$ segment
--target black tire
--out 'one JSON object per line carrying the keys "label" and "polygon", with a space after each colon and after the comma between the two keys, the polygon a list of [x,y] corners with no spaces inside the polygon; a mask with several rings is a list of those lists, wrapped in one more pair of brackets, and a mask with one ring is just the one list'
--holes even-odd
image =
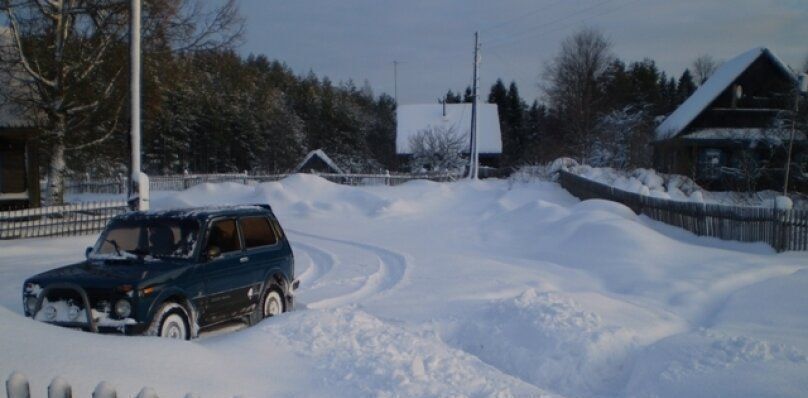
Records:
{"label": "black tire", "polygon": [[179,304],[170,302],[162,304],[155,314],[150,325],[145,334],[151,336],[184,340],[189,340],[191,335],[190,324],[186,310]]}
{"label": "black tire", "polygon": [[252,325],[256,324],[262,320],[274,316],[279,315],[286,312],[286,302],[283,291],[280,287],[274,284],[270,284],[264,291],[261,296],[260,300],[257,304],[255,309],[250,317],[250,324]]}

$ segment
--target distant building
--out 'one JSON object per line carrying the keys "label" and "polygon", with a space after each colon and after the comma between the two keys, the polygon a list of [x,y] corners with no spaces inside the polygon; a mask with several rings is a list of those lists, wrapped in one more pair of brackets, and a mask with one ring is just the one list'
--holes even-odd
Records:
{"label": "distant building", "polygon": [[[407,162],[411,157],[410,138],[428,128],[450,130],[468,137],[471,129],[472,103],[448,104],[426,104],[404,105],[398,106],[397,114],[396,152],[401,162]],[[498,168],[502,152],[502,142],[498,112],[496,104],[478,103],[478,124],[477,128],[478,136],[478,150],[481,166],[486,167]],[[469,147],[466,147],[464,153],[469,154]]]}
{"label": "distant building", "polygon": [[[655,132],[654,153],[655,168],[660,171],[690,176],[704,186],[719,189],[730,189],[752,183],[759,189],[764,188],[781,189],[786,152],[790,135],[790,125],[785,128],[774,128],[778,117],[793,115],[793,98],[797,75],[767,48],[754,48],[722,64],[704,84],[676,110],[659,125]],[[802,184],[808,180],[808,144],[805,134],[798,132],[795,142],[793,177]]]}
{"label": "distant building", "polygon": [[327,156],[321,148],[308,153],[306,157],[293,169],[292,173],[310,173],[314,172],[318,173],[345,174],[341,168]]}
{"label": "distant building", "polygon": [[29,207],[38,207],[40,203],[40,194],[37,150],[36,129],[15,117],[9,111],[8,107],[0,107],[0,210],[4,210]]}

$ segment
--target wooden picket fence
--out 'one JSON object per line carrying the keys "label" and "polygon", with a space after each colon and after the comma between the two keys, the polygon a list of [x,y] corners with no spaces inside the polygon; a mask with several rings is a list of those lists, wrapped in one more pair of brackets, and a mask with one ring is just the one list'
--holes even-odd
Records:
{"label": "wooden picket fence", "polygon": [[101,231],[112,217],[127,211],[126,201],[103,201],[101,202],[86,202],[57,206],[42,207],[0,212],[0,239],[11,239],[56,236],[68,236],[88,234]]}
{"label": "wooden picket fence", "polygon": [[638,214],[643,214],[655,220],[687,230],[697,235],[715,237],[721,239],[748,242],[766,242],[779,252],[786,251],[808,251],[808,210],[787,210],[759,207],[745,207],[693,202],[683,202],[647,196],[621,190],[565,171],[560,171],[559,181],[562,186],[573,195],[583,200],[590,199],[604,199],[622,203]]}
{"label": "wooden picket fence", "polygon": [[[291,174],[260,174],[256,175],[241,173],[222,173],[216,174],[157,175],[149,177],[150,191],[181,191],[205,183],[221,183],[232,182],[247,185],[252,185],[280,180],[289,176]],[[378,174],[344,174],[316,173],[314,174],[332,182],[351,186],[364,185],[398,185],[409,181],[421,179],[439,182],[453,181],[458,178],[458,174],[446,173],[414,174],[382,173]],[[118,178],[87,180],[68,180],[65,185],[65,194],[69,195],[82,194],[125,194],[127,189],[127,178]],[[45,188],[43,180],[43,193]]]}
{"label": "wooden picket fence", "polygon": [[[6,388],[7,398],[31,398],[31,391],[29,382],[26,376],[18,372],[13,372],[6,381]],[[72,387],[67,381],[60,377],[55,377],[47,388],[47,398],[73,398]],[[101,381],[92,392],[91,398],[118,398],[117,390],[109,382]],[[135,398],[159,398],[157,394],[152,388],[144,387],[140,391]],[[195,394],[188,393],[183,398],[197,398]]]}

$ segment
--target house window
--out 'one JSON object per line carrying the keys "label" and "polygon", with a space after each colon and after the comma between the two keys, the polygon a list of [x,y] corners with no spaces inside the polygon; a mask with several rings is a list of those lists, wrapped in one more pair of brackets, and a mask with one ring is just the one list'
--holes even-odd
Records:
{"label": "house window", "polygon": [[796,170],[796,174],[798,178],[808,180],[808,151],[803,151],[796,159],[794,166]]}
{"label": "house window", "polygon": [[27,189],[24,146],[20,145],[13,145],[6,149],[0,149],[0,193],[16,193],[25,192]]}
{"label": "house window", "polygon": [[724,164],[724,157],[721,149],[713,148],[705,148],[700,150],[698,165],[698,177],[705,180],[713,180],[718,179],[721,175],[721,169]]}

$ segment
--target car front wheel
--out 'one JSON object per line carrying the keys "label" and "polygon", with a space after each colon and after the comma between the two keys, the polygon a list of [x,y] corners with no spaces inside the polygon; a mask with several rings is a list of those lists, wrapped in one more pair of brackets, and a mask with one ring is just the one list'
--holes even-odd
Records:
{"label": "car front wheel", "polygon": [[188,317],[183,307],[175,303],[167,303],[162,305],[156,313],[146,334],[149,335],[172,339],[187,340],[190,338]]}

